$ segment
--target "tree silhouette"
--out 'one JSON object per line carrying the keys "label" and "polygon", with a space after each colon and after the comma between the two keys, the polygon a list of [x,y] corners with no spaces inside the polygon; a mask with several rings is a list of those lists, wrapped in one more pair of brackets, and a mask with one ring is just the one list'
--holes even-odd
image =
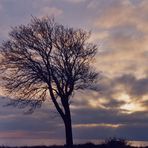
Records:
{"label": "tree silhouette", "polygon": [[66,144],[69,148],[73,145],[72,128],[71,122],[70,105],[70,99],[72,95],[76,90],[90,88],[97,78],[97,73],[92,69],[91,64],[97,51],[97,46],[87,42],[91,34],[81,29],[75,29],[64,26],[55,22],[54,19],[49,18],[43,19],[39,19],[33,17],[31,21],[28,25],[21,25],[17,27],[12,28],[12,30],[9,34],[9,40],[3,42],[1,48],[1,70],[3,70],[2,77],[4,87],[10,94],[16,98],[16,99],[11,102],[11,106],[12,105],[23,107],[30,106],[30,111],[32,111],[37,107],[38,107],[47,99],[51,99],[56,109],[60,115],[63,120],[65,126],[66,136]]}

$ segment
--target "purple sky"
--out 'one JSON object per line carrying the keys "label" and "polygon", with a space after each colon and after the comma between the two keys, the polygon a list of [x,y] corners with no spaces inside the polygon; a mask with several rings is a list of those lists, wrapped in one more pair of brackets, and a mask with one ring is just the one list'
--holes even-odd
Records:
{"label": "purple sky", "polygon": [[[99,88],[102,92],[77,92],[73,98],[73,104],[71,105],[74,137],[75,141],[87,141],[116,136],[132,140],[148,140],[148,79],[148,0],[0,0],[0,41],[8,39],[8,33],[12,26],[29,23],[32,15],[40,18],[48,16],[55,16],[55,20],[62,24],[77,28],[81,28],[92,31],[92,35],[90,41],[98,45],[98,53],[95,66],[98,71],[102,71],[103,78],[99,82]],[[46,102],[41,109],[36,110],[34,114],[30,115],[24,115],[22,110],[11,107],[1,107],[8,101],[5,99],[1,99],[0,116],[0,144],[15,145],[52,144],[61,143],[65,136],[61,120],[55,112],[50,102]],[[1,98],[5,97],[1,90]]]}

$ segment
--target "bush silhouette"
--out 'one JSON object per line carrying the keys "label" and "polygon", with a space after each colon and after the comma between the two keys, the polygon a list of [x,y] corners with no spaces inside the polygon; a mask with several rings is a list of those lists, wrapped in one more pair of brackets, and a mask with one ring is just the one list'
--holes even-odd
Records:
{"label": "bush silhouette", "polygon": [[116,138],[110,138],[106,140],[104,144],[105,148],[129,148],[132,147],[128,145],[128,141],[124,140],[126,139]]}

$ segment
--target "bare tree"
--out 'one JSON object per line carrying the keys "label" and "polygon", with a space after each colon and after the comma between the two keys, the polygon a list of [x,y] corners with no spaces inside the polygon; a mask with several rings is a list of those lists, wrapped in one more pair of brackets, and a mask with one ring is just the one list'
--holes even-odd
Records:
{"label": "bare tree", "polygon": [[0,65],[3,72],[2,76],[3,82],[5,88],[9,93],[17,99],[13,100],[13,104],[17,105],[22,107],[31,106],[31,110],[41,105],[43,101],[47,99],[51,99],[56,109],[60,115],[63,120],[65,126],[66,136],[66,143],[68,147],[72,147],[73,143],[72,130],[70,108],[70,99],[72,95],[76,90],[90,88],[95,81],[98,74],[92,69],[91,64],[97,51],[96,45],[88,43],[88,40],[91,34],[81,29],[75,29],[63,26],[55,22],[54,19],[48,18],[44,19],[32,18],[31,23],[27,25],[23,25],[16,27],[12,28],[12,30],[9,34],[10,37],[8,41],[4,41],[1,47],[1,61]]}

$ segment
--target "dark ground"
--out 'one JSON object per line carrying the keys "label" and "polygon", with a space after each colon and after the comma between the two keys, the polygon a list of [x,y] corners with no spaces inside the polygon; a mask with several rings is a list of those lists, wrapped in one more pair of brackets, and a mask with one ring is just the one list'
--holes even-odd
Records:
{"label": "dark ground", "polygon": [[[74,147],[72,148],[148,148],[148,146],[144,147],[134,147],[129,145],[131,144],[127,141],[122,139],[111,138],[113,139],[106,140],[104,143],[97,145],[90,143],[82,144],[78,145],[74,145]],[[17,147],[13,147],[1,146],[0,148],[66,148],[66,146],[27,146]]]}
{"label": "dark ground", "polygon": [[[81,145],[74,145],[74,147],[72,148],[148,148],[148,147],[137,147],[129,146],[115,145],[117,146],[113,145],[115,146],[101,145],[88,144],[85,144]],[[13,147],[1,146],[0,148],[67,148],[64,146],[34,146],[28,147],[30,146],[17,147]]]}

